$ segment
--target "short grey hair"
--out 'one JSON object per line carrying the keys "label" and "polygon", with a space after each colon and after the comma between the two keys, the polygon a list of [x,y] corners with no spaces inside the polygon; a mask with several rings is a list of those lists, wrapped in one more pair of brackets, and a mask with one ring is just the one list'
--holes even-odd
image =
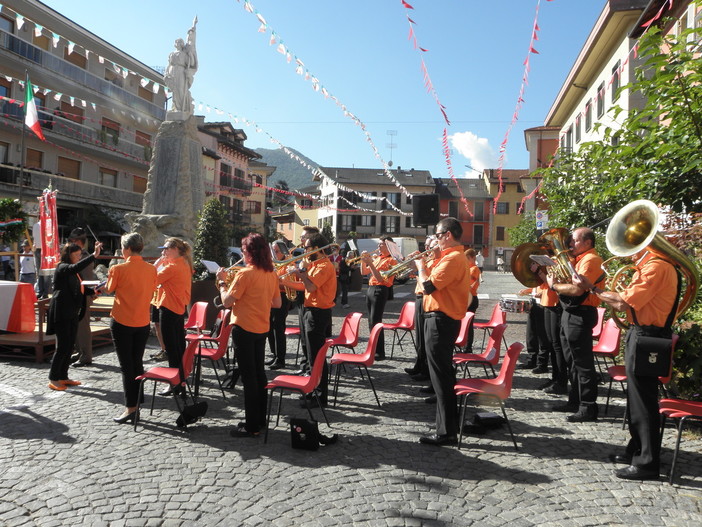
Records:
{"label": "short grey hair", "polygon": [[137,254],[141,253],[144,247],[144,241],[142,237],[139,233],[126,233],[121,238],[121,245],[122,249],[130,249],[131,252]]}

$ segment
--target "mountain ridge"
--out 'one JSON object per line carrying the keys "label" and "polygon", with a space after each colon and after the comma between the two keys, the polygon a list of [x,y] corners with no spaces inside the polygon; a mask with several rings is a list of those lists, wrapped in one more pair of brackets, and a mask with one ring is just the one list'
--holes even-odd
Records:
{"label": "mountain ridge", "polygon": [[[275,187],[277,183],[284,181],[291,190],[298,190],[315,184],[312,174],[310,169],[303,166],[297,160],[292,158],[281,148],[275,149],[258,148],[254,150],[262,156],[261,162],[266,163],[267,165],[276,167],[275,171],[271,176],[268,183],[269,186]],[[310,166],[316,168],[319,164],[294,149],[288,147],[288,150],[292,152],[307,163]]]}

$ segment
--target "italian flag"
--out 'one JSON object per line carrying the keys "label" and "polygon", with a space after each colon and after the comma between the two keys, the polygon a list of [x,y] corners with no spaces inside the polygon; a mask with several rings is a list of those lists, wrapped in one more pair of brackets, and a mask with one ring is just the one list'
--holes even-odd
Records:
{"label": "italian flag", "polygon": [[25,88],[25,125],[31,130],[44,142],[45,138],[41,129],[34,97],[34,90],[27,73]]}

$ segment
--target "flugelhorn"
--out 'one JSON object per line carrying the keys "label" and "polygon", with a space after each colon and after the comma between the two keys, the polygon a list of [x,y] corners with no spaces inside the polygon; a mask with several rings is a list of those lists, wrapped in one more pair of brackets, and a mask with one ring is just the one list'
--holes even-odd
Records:
{"label": "flugelhorn", "polygon": [[[621,208],[612,219],[606,233],[606,244],[609,251],[616,257],[628,257],[636,254],[644,249],[667,261],[683,274],[685,279],[685,291],[675,314],[675,320],[686,311],[693,303],[697,294],[699,282],[699,276],[696,266],[684,253],[667,241],[663,235],[657,231],[658,219],[659,215],[657,206],[653,202],[646,200],[637,200]],[[633,265],[626,265],[615,272],[608,285],[608,289],[615,291],[623,289],[623,281],[627,271]],[[619,327],[624,329],[628,328],[628,324],[621,320],[613,311],[612,316]]]}
{"label": "flugelhorn", "polygon": [[245,259],[243,257],[229,267],[223,270],[227,273],[224,281],[227,287],[229,287],[234,279],[238,271],[245,268],[245,264],[244,266],[238,265]]}

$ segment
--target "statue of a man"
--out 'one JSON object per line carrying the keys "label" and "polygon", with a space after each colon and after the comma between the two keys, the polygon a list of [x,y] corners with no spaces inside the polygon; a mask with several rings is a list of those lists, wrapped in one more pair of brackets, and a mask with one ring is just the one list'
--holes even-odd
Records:
{"label": "statue of a man", "polygon": [[186,42],[179,38],[174,43],[176,50],[170,53],[168,60],[168,65],[164,77],[165,83],[172,93],[171,111],[183,112],[186,118],[192,115],[194,110],[190,90],[198,65],[196,46],[196,31],[197,17],[195,17],[192,26],[188,31]]}

